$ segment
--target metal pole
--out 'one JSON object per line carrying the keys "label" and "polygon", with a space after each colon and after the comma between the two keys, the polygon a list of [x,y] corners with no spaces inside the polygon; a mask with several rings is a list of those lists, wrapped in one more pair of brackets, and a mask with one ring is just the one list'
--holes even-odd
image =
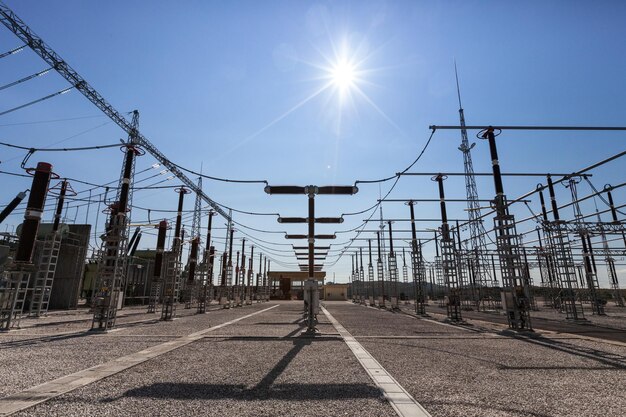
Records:
{"label": "metal pole", "polygon": [[315,226],[315,199],[314,187],[309,187],[311,188],[308,192],[308,249],[309,253],[308,260],[308,264],[309,280],[312,280],[311,285],[312,289],[308,293],[309,298],[307,304],[308,311],[307,314],[307,332],[315,332],[314,299],[313,291],[317,291],[317,286],[313,284],[315,277],[314,273],[315,271],[314,266]]}

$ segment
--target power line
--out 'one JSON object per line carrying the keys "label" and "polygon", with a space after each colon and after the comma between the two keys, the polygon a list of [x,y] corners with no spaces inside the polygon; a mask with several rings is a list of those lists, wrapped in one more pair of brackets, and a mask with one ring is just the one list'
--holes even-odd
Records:
{"label": "power line", "polygon": [[42,148],[28,147],[17,145],[12,144],[4,142],[0,142],[0,145],[8,147],[20,149],[27,150],[32,153],[38,151],[49,152],[72,151],[78,151],[89,150],[102,149],[122,146],[119,144],[97,145],[88,147],[62,148]]}
{"label": "power line", "polygon": [[69,118],[65,118],[46,120],[39,121],[23,122],[12,123],[4,124],[0,124],[0,127],[12,126],[29,125],[40,124],[53,123],[67,121],[72,121],[85,119],[98,118],[102,118],[107,116],[101,114],[100,115],[82,116]]}
{"label": "power line", "polygon": [[0,54],[0,59],[14,54],[19,52],[24,49],[27,45],[21,45],[23,46],[17,47],[9,51]]}
{"label": "power line", "polygon": [[187,168],[181,166],[171,161],[170,162],[171,164],[182,170],[197,176],[211,180],[224,182],[235,183],[252,184],[259,183],[267,185],[269,181],[265,180],[244,180],[230,179],[211,176],[197,172]]}
{"label": "power line", "polygon": [[0,91],[14,86],[30,80],[37,77],[42,76],[48,73],[53,68],[48,68],[43,70],[25,77],[0,87]]}
{"label": "power line", "polygon": [[4,111],[0,112],[0,116],[16,111],[21,109],[41,102],[49,99],[66,93],[74,88],[74,86],[69,87],[46,96],[18,106]]}

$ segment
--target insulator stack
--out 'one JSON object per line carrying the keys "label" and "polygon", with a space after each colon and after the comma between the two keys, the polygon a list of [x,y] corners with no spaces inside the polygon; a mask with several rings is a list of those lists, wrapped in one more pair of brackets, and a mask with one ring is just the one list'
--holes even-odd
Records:
{"label": "insulator stack", "polygon": [[15,262],[22,263],[31,263],[34,246],[45,203],[49,183],[52,173],[52,165],[44,162],[39,162],[35,170],[21,233],[15,258]]}
{"label": "insulator stack", "polygon": [[15,198],[0,212],[0,223],[6,219],[21,202],[22,202],[26,195],[26,192],[19,192]]}

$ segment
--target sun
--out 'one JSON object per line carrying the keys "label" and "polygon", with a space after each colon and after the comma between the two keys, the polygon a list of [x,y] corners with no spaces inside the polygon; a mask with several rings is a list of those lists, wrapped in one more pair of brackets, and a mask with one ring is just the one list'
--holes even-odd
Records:
{"label": "sun", "polygon": [[356,70],[355,66],[350,63],[348,59],[342,58],[344,59],[339,59],[331,69],[330,72],[330,77],[333,85],[341,91],[347,90],[355,86],[356,78]]}

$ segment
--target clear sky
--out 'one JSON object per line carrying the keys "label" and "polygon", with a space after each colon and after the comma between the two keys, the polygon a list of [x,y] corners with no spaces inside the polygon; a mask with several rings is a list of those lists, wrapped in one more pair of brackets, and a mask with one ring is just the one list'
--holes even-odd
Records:
{"label": "clear sky", "polygon": [[[181,1],[14,1],[4,2],[112,104],[119,111],[140,110],[140,131],[176,164],[221,178],[266,180],[273,185],[343,185],[395,175],[414,161],[430,136],[429,125],[459,124],[454,72],[454,59],[458,64],[462,98],[468,124],[626,126],[626,3],[619,1],[541,1],[519,2],[485,1]],[[31,147],[73,147],[115,143],[126,135],[76,90],[61,96],[0,116],[0,141]],[[573,172],[625,149],[624,133],[506,132],[497,139],[503,172]],[[243,185],[204,180],[204,190],[214,200],[239,210],[305,217],[306,197],[268,196],[260,184]],[[59,175],[101,184],[117,179],[123,156],[117,149],[83,152],[36,153],[29,162],[50,161]],[[412,168],[413,172],[464,172],[459,131],[437,131],[421,160]],[[318,197],[318,216],[335,216],[367,209],[389,190],[392,180],[378,185],[361,184],[357,196]],[[0,112],[60,90],[69,85],[54,72],[0,92]],[[176,194],[170,189],[137,191],[133,198],[132,222],[146,222],[151,208],[150,221],[173,216],[156,210],[175,210]],[[236,236],[246,234],[274,259],[274,269],[291,268],[295,260],[282,234],[261,232],[239,226]],[[0,60],[0,85],[4,85],[47,67],[30,49]],[[428,177],[403,177],[389,198],[434,198],[438,189]],[[233,215],[242,225],[264,231],[305,233],[304,226],[278,225],[275,216]],[[595,187],[624,182],[623,158],[592,172]],[[100,190],[92,190],[92,205],[72,201],[68,216],[73,221],[95,223]],[[30,185],[30,179],[1,175],[1,206]],[[475,172],[490,172],[487,144],[470,131],[470,140],[477,142],[472,154]],[[505,178],[505,191],[512,198],[531,190],[544,178]],[[23,151],[0,147],[0,170],[19,173]],[[345,282],[351,269],[349,256],[331,257],[326,272]],[[347,217],[341,226],[319,226],[320,234],[355,229],[372,211]],[[399,203],[383,204],[384,218],[407,219],[409,208]],[[451,177],[445,184],[449,198],[465,197],[463,177]],[[0,33],[0,54],[20,45],[18,39],[2,26]],[[490,178],[477,179],[480,198],[493,198],[494,190]],[[437,204],[418,204],[417,217],[439,217]],[[339,233],[331,253],[336,256],[356,232]],[[22,219],[19,209],[0,226],[1,231],[12,230]],[[465,218],[464,204],[449,204],[450,218]],[[148,168],[156,161],[149,154],[137,160],[137,172]],[[215,244],[223,249],[224,220],[218,219]],[[139,248],[153,248],[154,239],[147,228]],[[564,204],[572,197],[568,189],[558,186],[558,197]],[[522,204],[512,211],[521,219],[532,213]],[[623,204],[626,194],[621,189],[615,192],[616,204]],[[159,173],[159,168],[137,175],[137,181]],[[167,174],[141,182],[148,186],[166,178]],[[579,195],[591,193],[589,184],[579,184]],[[374,223],[360,237],[373,238]],[[592,199],[582,208],[588,213],[595,210]],[[535,229],[534,222],[525,222],[520,231]],[[396,222],[394,228],[408,230],[407,222]],[[433,222],[417,225],[420,229],[438,227]],[[434,245],[424,247],[428,258],[434,254]],[[532,197],[531,209],[539,211],[537,197]],[[409,235],[400,231],[393,236],[405,241]],[[97,230],[101,233],[104,215],[98,216]],[[73,188],[80,192],[90,187],[76,183]],[[355,240],[356,248],[368,242]],[[161,184],[177,185],[174,179]],[[78,195],[87,200],[88,191]]]}

